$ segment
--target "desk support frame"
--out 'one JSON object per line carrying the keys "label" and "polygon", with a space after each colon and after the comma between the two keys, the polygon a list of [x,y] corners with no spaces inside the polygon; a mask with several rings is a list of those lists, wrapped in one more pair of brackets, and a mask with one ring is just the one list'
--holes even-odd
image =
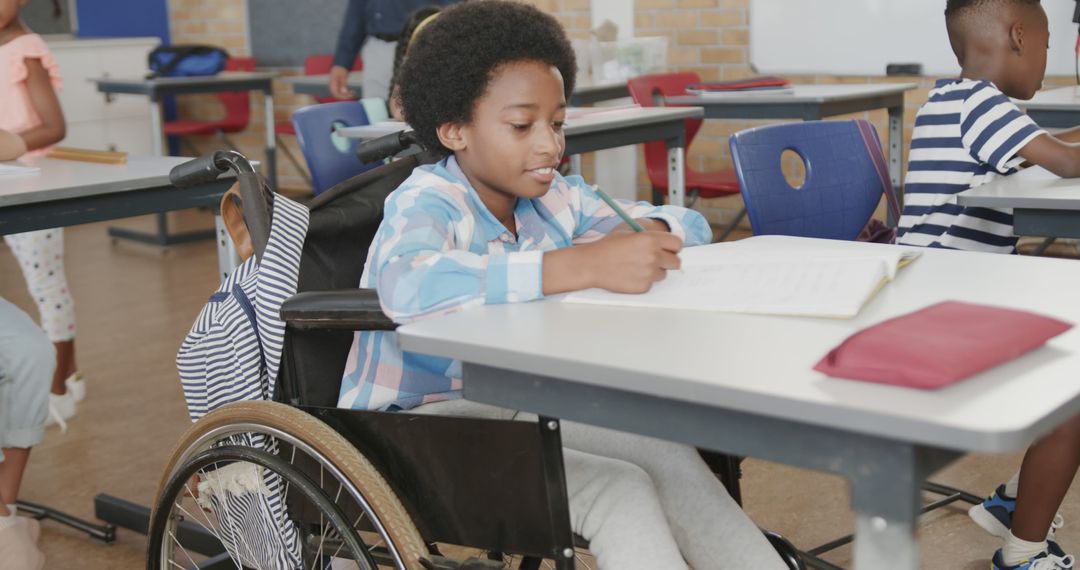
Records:
{"label": "desk support frame", "polygon": [[[920,510],[920,487],[927,476],[961,457],[961,453],[778,418],[760,416],[734,410],[721,410],[699,404],[674,400],[662,401],[632,392],[579,384],[556,378],[464,362],[463,366],[465,395],[470,400],[651,436],[717,451],[759,458],[841,475],[851,482],[851,504],[856,513],[855,562],[856,569],[914,570],[920,567],[914,527]],[[666,418],[662,421],[652,421],[648,418]]]}

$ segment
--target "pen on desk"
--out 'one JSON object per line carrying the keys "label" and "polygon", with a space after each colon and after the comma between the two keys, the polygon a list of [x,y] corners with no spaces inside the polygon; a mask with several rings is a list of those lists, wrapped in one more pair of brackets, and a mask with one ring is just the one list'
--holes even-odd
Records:
{"label": "pen on desk", "polygon": [[614,210],[616,214],[626,222],[630,228],[637,232],[641,232],[645,231],[643,227],[626,213],[614,200],[598,187],[593,187],[598,196],[609,206]]}

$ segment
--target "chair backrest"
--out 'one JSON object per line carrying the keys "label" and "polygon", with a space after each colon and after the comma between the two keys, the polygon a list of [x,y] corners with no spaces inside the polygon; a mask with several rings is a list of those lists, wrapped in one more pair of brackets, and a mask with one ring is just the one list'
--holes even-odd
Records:
{"label": "chair backrest", "polygon": [[[247,127],[250,117],[250,92],[246,91],[224,92],[218,94],[218,98],[223,104],[225,111],[225,115],[222,122],[225,126],[221,129],[227,132],[238,132],[243,130]],[[224,71],[238,71],[253,72],[256,68],[256,60],[252,57],[231,57],[225,61]]]}
{"label": "chair backrest", "polygon": [[375,167],[380,163],[363,164],[357,158],[355,153],[359,140],[340,136],[336,132],[340,127],[368,125],[369,121],[362,104],[356,101],[340,101],[304,107],[295,111],[292,118],[298,142],[311,174],[315,194],[319,194],[337,183]]}
{"label": "chair backrest", "polygon": [[[304,62],[303,71],[304,75],[324,75],[329,73],[333,65],[334,56],[330,54],[314,54],[306,57]],[[353,71],[361,71],[363,68],[363,62],[361,57],[357,56],[351,69]],[[330,96],[315,98],[318,103],[324,103],[337,101],[340,99]]]}
{"label": "chair backrest", "polygon": [[[685,95],[687,86],[701,81],[697,73],[687,72],[636,76],[628,81],[628,90],[635,103],[643,107],[664,106],[665,97]],[[645,143],[645,153],[646,169],[653,188],[667,188],[667,152],[663,140]],[[685,121],[686,138],[684,149],[688,149],[702,124],[702,119],[689,119]]]}
{"label": "chair backrest", "polygon": [[[845,121],[812,121],[771,125],[741,131],[730,136],[730,147],[746,210],[755,236],[766,234],[853,240],[870,219],[889,183],[887,171],[882,172],[884,160],[876,130],[865,120]],[[806,178],[798,189],[793,188],[784,175],[781,154],[790,149],[802,159]]]}

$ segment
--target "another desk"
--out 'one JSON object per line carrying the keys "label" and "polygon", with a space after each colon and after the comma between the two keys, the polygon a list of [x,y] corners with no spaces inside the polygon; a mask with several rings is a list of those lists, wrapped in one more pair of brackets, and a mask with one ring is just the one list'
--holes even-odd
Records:
{"label": "another desk", "polygon": [[1038,124],[1045,128],[1070,128],[1080,125],[1080,87],[1071,86],[1037,92],[1030,101],[1013,100],[1019,107],[1026,110],[1028,115]]}
{"label": "another desk", "polygon": [[1012,175],[998,178],[988,183],[959,194],[957,200],[958,205],[995,208],[1012,208],[1014,215],[1014,235],[1080,238],[1080,180],[1060,178],[1040,167],[1033,167]]}
{"label": "another desk", "polygon": [[[272,187],[276,188],[275,143],[272,83],[277,74],[269,72],[224,72],[213,76],[197,77],[163,77],[152,79],[130,78],[104,78],[93,80],[97,85],[98,92],[109,94],[135,94],[148,96],[150,102],[151,126],[153,133],[153,153],[160,156],[165,154],[163,148],[163,125],[160,103],[162,98],[169,95],[194,94],[239,91],[261,91],[264,95],[266,150],[266,175]],[[158,216],[158,232],[154,235],[110,227],[109,234],[114,237],[162,246],[166,246],[214,237],[214,233],[205,231],[174,235],[168,233],[164,213]]]}
{"label": "another desk", "polygon": [[[126,164],[114,165],[42,158],[22,160],[19,164],[41,167],[41,171],[33,174],[2,176],[0,187],[0,235],[88,223],[197,207],[216,206],[233,181],[225,178],[208,184],[182,189],[172,186],[168,179],[169,171],[190,158],[132,155]],[[218,239],[219,268],[224,275],[236,265],[236,254],[228,240]],[[216,218],[219,236],[227,236],[219,217]]]}
{"label": "another desk", "polygon": [[824,85],[793,85],[794,92],[785,94],[753,93],[716,96],[682,96],[665,98],[666,104],[699,106],[703,108],[707,119],[785,119],[818,120],[827,117],[886,108],[889,116],[888,151],[890,177],[901,198],[901,172],[903,161],[903,125],[904,93],[917,87],[914,83],[897,84],[846,84]]}
{"label": "another desk", "polygon": [[[330,97],[331,95],[329,88],[329,74],[318,74],[316,75],[305,75],[284,77],[280,80],[291,85],[294,93],[299,94],[308,95],[314,97]],[[357,97],[362,97],[362,72],[355,71],[350,73],[346,83],[349,89],[356,93]]]}
{"label": "another desk", "polygon": [[[621,98],[630,96],[626,80],[594,82],[590,79],[578,81],[575,86],[571,99],[570,104],[577,106],[591,105],[603,101]],[[294,93],[307,95],[315,97],[329,97],[329,75],[309,75],[285,77],[280,80],[291,85]],[[362,96],[362,72],[350,72],[346,85],[359,96]]]}
{"label": "another desk", "polygon": [[[685,204],[684,154],[682,150],[685,146],[685,119],[702,117],[702,110],[697,108],[677,107],[663,108],[618,108],[590,113],[568,120],[564,129],[566,140],[565,155],[572,155],[658,140],[664,140],[668,151],[669,204]],[[342,128],[337,133],[350,138],[368,139],[399,131],[404,128],[404,124],[383,123],[374,125]]]}
{"label": "another desk", "polygon": [[[819,359],[857,329],[951,298],[1021,308],[1080,323],[1080,303],[1075,303],[1080,264],[1051,259],[923,249],[923,256],[904,269],[851,321],[562,304],[556,301],[481,306],[397,328],[402,349],[463,360],[465,397],[477,401],[657,437],[737,455],[752,456],[842,475],[850,480],[852,505],[856,513],[855,567],[864,570],[917,569],[920,563],[915,530],[924,478],[967,452],[1001,453],[1018,451],[1080,411],[1080,328],[1075,328],[1028,355],[942,390],[926,391],[829,378],[811,369]],[[878,248],[897,246],[769,236],[710,246],[762,251]],[[681,334],[642,334],[658,330]]]}

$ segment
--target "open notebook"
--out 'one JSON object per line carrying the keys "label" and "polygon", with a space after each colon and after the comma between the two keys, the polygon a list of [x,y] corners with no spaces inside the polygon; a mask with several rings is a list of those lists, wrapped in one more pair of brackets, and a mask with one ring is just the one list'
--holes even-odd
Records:
{"label": "open notebook", "polygon": [[898,270],[920,254],[898,248],[881,248],[880,252],[863,252],[823,251],[819,253],[802,250],[787,252],[748,252],[716,244],[712,246],[689,248],[681,252],[682,270],[669,272],[666,279],[654,285],[650,291],[639,295],[614,293],[599,289],[590,289],[565,295],[563,302],[643,307],[840,318],[853,318],[877,290],[894,277]]}

